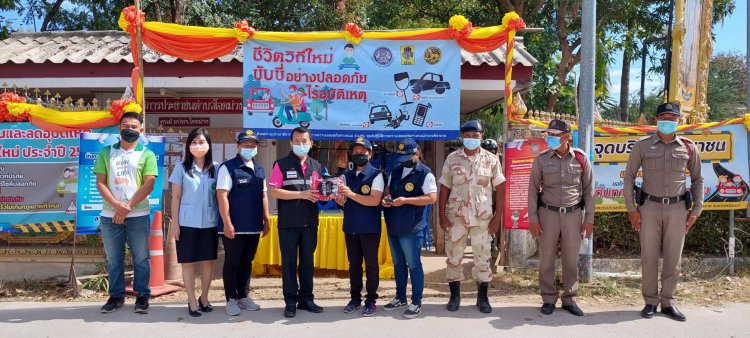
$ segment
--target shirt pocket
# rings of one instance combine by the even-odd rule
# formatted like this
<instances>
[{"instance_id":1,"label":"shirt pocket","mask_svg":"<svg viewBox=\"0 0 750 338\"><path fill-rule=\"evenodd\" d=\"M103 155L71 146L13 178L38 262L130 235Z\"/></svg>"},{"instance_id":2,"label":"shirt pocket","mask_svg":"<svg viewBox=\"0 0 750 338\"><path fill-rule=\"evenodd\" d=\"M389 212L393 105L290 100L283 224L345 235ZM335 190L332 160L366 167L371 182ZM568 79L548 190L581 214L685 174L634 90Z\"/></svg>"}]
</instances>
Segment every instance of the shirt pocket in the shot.
<instances>
[{"instance_id":1,"label":"shirt pocket","mask_svg":"<svg viewBox=\"0 0 750 338\"><path fill-rule=\"evenodd\" d=\"M490 182L492 178L492 172L491 168L484 166L480 166L477 171L477 184L485 188L490 186Z\"/></svg>"},{"instance_id":2,"label":"shirt pocket","mask_svg":"<svg viewBox=\"0 0 750 338\"><path fill-rule=\"evenodd\" d=\"M544 165L542 169L543 181L543 186L551 187L552 186L559 186L560 176L560 168L561 170L559 163L551 162Z\"/></svg>"},{"instance_id":3,"label":"shirt pocket","mask_svg":"<svg viewBox=\"0 0 750 338\"><path fill-rule=\"evenodd\" d=\"M198 210L197 212L195 205L191 204L181 204L179 210L179 225L184 226L191 227L195 227L196 222L200 222L200 215Z\"/></svg>"},{"instance_id":4,"label":"shirt pocket","mask_svg":"<svg viewBox=\"0 0 750 338\"><path fill-rule=\"evenodd\" d=\"M567 171L571 184L576 185L580 185L581 183L582 168L581 168L580 164L571 164L573 165L569 166Z\"/></svg>"},{"instance_id":5,"label":"shirt pocket","mask_svg":"<svg viewBox=\"0 0 750 338\"><path fill-rule=\"evenodd\" d=\"M685 152L680 152L676 151L672 153L671 160L671 165L673 170L676 171L681 172L685 172L688 160L689 160L689 155Z\"/></svg>"},{"instance_id":6,"label":"shirt pocket","mask_svg":"<svg viewBox=\"0 0 750 338\"><path fill-rule=\"evenodd\" d=\"M663 167L664 157L663 159L664 153L660 151L647 151L644 155L645 160L644 160L646 168L652 170L660 169Z\"/></svg>"},{"instance_id":7,"label":"shirt pocket","mask_svg":"<svg viewBox=\"0 0 750 338\"><path fill-rule=\"evenodd\" d=\"M451 168L451 172L450 172L452 180L452 185L463 185L467 184L466 170L463 166L459 165L452 165Z\"/></svg>"}]
</instances>

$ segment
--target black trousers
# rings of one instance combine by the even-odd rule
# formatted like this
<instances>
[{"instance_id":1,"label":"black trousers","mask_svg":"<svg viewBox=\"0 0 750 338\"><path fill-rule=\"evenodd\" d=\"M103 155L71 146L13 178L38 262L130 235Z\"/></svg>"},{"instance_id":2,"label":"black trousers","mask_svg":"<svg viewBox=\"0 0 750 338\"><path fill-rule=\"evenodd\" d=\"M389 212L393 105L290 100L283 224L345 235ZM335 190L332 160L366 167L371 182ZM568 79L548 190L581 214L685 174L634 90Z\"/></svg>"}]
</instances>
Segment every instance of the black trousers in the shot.
<instances>
[{"instance_id":1,"label":"black trousers","mask_svg":"<svg viewBox=\"0 0 750 338\"><path fill-rule=\"evenodd\" d=\"M350 288L351 298L353 301L362 303L361 292L363 288L363 271L362 264L364 259L366 270L366 303L375 303L378 297L377 292L379 284L379 269L378 252L381 235L379 232L374 234L345 234L345 240L349 265Z\"/></svg>"},{"instance_id":2,"label":"black trousers","mask_svg":"<svg viewBox=\"0 0 750 338\"><path fill-rule=\"evenodd\" d=\"M223 276L225 295L226 300L233 299L239 299L248 297L250 280L252 269L252 262L256 253L260 237L260 234L237 234L233 240L221 235L225 253L225 258L223 268Z\"/></svg>"},{"instance_id":3,"label":"black trousers","mask_svg":"<svg viewBox=\"0 0 750 338\"><path fill-rule=\"evenodd\" d=\"M282 278L283 294L286 305L294 305L314 300L313 289L314 261L313 255L317 245L317 226L304 226L306 227L284 228L278 228L279 234L279 243L282 261ZM296 276L299 271L299 282Z\"/></svg>"}]
</instances>

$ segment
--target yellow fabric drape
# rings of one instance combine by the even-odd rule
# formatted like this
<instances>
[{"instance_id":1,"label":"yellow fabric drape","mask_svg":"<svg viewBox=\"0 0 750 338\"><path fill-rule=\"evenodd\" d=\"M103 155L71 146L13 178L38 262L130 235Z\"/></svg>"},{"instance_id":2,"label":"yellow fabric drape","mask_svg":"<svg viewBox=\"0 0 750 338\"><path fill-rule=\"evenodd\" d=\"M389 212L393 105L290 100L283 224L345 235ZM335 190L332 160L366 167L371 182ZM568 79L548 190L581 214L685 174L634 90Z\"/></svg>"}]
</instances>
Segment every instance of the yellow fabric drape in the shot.
<instances>
[{"instance_id":1,"label":"yellow fabric drape","mask_svg":"<svg viewBox=\"0 0 750 338\"><path fill-rule=\"evenodd\" d=\"M347 271L349 267L343 229L343 215L325 215L321 214L319 218L318 239L317 247L314 256L314 268ZM260 240L253 264L253 274L260 275L278 271L277 267L281 265L281 256L278 237L277 216L271 216L271 224L269 234ZM378 254L380 270L380 277L386 279L392 279L394 275L393 264L384 220L381 219L382 232Z\"/></svg>"}]
</instances>

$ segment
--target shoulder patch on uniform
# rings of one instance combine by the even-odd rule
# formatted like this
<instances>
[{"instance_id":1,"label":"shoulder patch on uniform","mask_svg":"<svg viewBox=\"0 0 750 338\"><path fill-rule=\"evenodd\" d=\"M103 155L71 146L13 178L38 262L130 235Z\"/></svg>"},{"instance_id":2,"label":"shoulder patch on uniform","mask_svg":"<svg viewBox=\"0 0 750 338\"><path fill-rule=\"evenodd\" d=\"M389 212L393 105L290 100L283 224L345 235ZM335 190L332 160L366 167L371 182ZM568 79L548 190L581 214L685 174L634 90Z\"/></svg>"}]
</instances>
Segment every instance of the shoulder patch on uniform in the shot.
<instances>
[{"instance_id":1,"label":"shoulder patch on uniform","mask_svg":"<svg viewBox=\"0 0 750 338\"><path fill-rule=\"evenodd\" d=\"M639 141L643 141L651 138L654 135L648 135L644 136L637 140Z\"/></svg>"},{"instance_id":2,"label":"shoulder patch on uniform","mask_svg":"<svg viewBox=\"0 0 750 338\"><path fill-rule=\"evenodd\" d=\"M586 154L582 149L574 147L571 147L572 151L577 152L581 154L586 155Z\"/></svg>"}]
</instances>

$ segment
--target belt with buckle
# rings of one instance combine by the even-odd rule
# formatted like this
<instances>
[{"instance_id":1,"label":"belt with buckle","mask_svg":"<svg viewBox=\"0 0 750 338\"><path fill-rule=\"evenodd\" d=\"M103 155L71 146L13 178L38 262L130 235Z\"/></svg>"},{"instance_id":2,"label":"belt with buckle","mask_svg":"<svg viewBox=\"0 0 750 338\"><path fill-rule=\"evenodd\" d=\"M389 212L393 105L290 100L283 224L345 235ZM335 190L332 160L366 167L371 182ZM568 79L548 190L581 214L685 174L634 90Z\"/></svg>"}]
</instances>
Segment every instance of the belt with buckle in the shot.
<instances>
[{"instance_id":1,"label":"belt with buckle","mask_svg":"<svg viewBox=\"0 0 750 338\"><path fill-rule=\"evenodd\" d=\"M650 195L644 192L644 195L646 199L647 200L665 205L669 205L678 203L685 200L685 199L684 195L680 196L670 197L661 197Z\"/></svg>"},{"instance_id":2,"label":"belt with buckle","mask_svg":"<svg viewBox=\"0 0 750 338\"><path fill-rule=\"evenodd\" d=\"M570 213L581 208L581 204L580 202L574 205L566 207L562 207L552 206L540 201L540 206L551 211L553 211L557 213L564 214Z\"/></svg>"}]
</instances>

